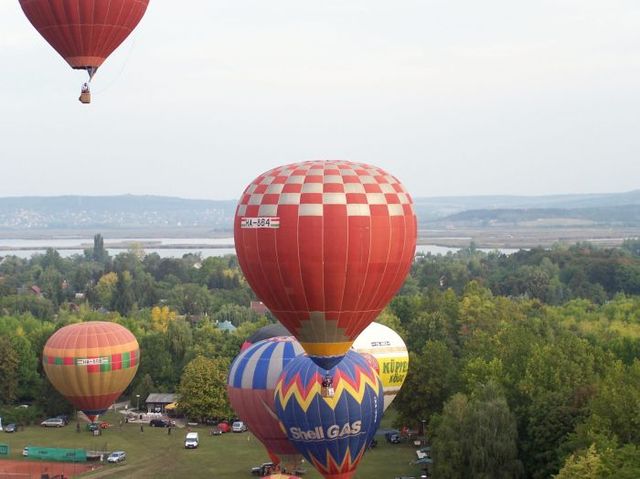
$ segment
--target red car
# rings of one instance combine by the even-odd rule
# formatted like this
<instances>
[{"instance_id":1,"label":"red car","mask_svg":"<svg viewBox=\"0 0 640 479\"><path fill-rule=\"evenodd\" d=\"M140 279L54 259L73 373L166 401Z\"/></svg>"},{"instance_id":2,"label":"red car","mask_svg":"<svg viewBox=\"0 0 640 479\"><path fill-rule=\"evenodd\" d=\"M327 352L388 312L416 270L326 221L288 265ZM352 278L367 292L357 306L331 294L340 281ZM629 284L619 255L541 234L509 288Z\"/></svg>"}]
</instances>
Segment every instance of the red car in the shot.
<instances>
[{"instance_id":1,"label":"red car","mask_svg":"<svg viewBox=\"0 0 640 479\"><path fill-rule=\"evenodd\" d=\"M231 427L228 422L224 421L219 423L218 424L217 426L219 430L220 429L221 432L226 433L230 432L231 431Z\"/></svg>"}]
</instances>

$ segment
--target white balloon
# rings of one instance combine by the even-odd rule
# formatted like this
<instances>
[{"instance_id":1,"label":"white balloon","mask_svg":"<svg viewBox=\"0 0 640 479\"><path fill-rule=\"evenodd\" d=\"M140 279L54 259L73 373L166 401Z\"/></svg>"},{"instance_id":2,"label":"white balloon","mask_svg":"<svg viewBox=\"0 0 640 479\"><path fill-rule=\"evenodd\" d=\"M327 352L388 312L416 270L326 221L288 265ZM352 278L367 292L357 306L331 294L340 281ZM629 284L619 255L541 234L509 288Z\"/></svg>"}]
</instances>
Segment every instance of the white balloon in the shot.
<instances>
[{"instance_id":1,"label":"white balloon","mask_svg":"<svg viewBox=\"0 0 640 479\"><path fill-rule=\"evenodd\" d=\"M380 377L382 381L384 393L384 410L386 410L398 393L407 375L409 363L409 357L406 345L400 336L390 328L382 324L373 322L358 336L352 345L352 349L361 354L366 353L374 357L378 364Z\"/></svg>"}]
</instances>

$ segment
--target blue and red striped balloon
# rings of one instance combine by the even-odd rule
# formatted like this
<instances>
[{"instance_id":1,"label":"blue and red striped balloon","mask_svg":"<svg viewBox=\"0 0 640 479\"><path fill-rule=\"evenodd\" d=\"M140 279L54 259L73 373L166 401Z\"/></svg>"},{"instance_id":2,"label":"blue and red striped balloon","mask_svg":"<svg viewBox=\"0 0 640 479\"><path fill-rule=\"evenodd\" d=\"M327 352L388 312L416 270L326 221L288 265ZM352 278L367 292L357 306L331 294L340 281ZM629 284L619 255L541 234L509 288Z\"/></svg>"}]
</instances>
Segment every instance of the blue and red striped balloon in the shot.
<instances>
[{"instance_id":1,"label":"blue and red striped balloon","mask_svg":"<svg viewBox=\"0 0 640 479\"><path fill-rule=\"evenodd\" d=\"M241 419L246 422L250 430L264 445L273 461L291 467L300 463L302 458L295 447L290 443L281 427L274 408L274 394L276 383L286 365L304 352L301 345L292 336L287 337L276 337L263 340L251 345L237 356L231 366L227 387L228 395L233 408Z\"/></svg>"}]
</instances>

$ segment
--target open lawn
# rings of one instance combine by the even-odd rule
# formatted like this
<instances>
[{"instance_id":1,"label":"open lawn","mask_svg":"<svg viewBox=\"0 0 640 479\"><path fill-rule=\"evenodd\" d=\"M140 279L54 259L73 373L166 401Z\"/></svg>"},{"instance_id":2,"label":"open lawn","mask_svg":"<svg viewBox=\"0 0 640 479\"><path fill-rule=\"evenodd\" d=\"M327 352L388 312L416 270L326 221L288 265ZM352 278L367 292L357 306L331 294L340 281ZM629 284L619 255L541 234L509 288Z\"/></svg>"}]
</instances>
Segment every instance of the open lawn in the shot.
<instances>
[{"instance_id":1,"label":"open lawn","mask_svg":"<svg viewBox=\"0 0 640 479\"><path fill-rule=\"evenodd\" d=\"M105 465L97 470L77 476L84 478L217 478L222 479L251 478L250 468L270 460L260 442L249 433L228 433L221 436L210 436L208 427L196 427L191 430L200 432L200 447L192 450L183 449L186 429L173 429L171 436L167 429L144 426L144 432L140 432L140 425L131 423L118 427L120 416L109 412L103 419L115 425L96 438L83 428L81 433L76 432L75 422L61 429L36 426L26 427L24 431L10 434L0 433L0 443L9 444L11 449L8 459L21 459L22 448L27 445L54 447L84 448L88 450L125 450L128 456L125 463L114 465ZM367 452L359 467L356 478L391 479L398 475L419 475L419 468L409 463L416 458L415 448L406 444L390 445L379 435L377 447ZM310 465L304 464L308 471L304 477L310 479L322 479Z\"/></svg>"}]
</instances>

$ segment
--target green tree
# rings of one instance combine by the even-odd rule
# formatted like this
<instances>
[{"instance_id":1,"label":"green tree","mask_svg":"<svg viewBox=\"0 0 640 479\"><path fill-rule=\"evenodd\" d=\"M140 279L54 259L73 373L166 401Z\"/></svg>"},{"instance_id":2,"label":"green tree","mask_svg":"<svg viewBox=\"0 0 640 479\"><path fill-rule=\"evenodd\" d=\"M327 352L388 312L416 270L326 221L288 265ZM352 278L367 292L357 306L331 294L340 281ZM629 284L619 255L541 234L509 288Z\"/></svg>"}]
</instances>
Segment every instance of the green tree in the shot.
<instances>
[{"instance_id":1,"label":"green tree","mask_svg":"<svg viewBox=\"0 0 640 479\"><path fill-rule=\"evenodd\" d=\"M103 275L99 280L95 287L95 293L96 299L99 305L105 307L110 307L112 303L116 290L116 284L118 281L118 275L114 272L110 272Z\"/></svg>"},{"instance_id":2,"label":"green tree","mask_svg":"<svg viewBox=\"0 0 640 479\"><path fill-rule=\"evenodd\" d=\"M440 412L446 399L455 391L459 379L458 374L457 361L443 341L428 341L423 350L419 353L410 352L409 371L402 389L394 401L395 406L399 413L398 422L402 424L415 424L424 419L428 419L433 414Z\"/></svg>"},{"instance_id":3,"label":"green tree","mask_svg":"<svg viewBox=\"0 0 640 479\"><path fill-rule=\"evenodd\" d=\"M5 336L0 336L0 403L10 404L17 398L19 390L19 356L9 338Z\"/></svg>"},{"instance_id":4,"label":"green tree","mask_svg":"<svg viewBox=\"0 0 640 479\"><path fill-rule=\"evenodd\" d=\"M107 251L104 246L104 239L101 234L96 234L94 237L93 247L90 251L91 258L96 262L104 264L108 261L109 255Z\"/></svg>"},{"instance_id":5,"label":"green tree","mask_svg":"<svg viewBox=\"0 0 640 479\"><path fill-rule=\"evenodd\" d=\"M114 294L112 298L112 308L123 316L127 316L130 312L135 302L132 289L132 281L131 274L127 271L117 272L117 280Z\"/></svg>"},{"instance_id":6,"label":"green tree","mask_svg":"<svg viewBox=\"0 0 640 479\"><path fill-rule=\"evenodd\" d=\"M496 479L510 479L520 477L523 471L522 465L518 459L516 419L510 410L499 386L494 381L479 387L470 401L464 394L455 394L445 405L441 416L436 416L430 425L432 431L433 443L434 476L443 478Z\"/></svg>"},{"instance_id":7,"label":"green tree","mask_svg":"<svg viewBox=\"0 0 640 479\"><path fill-rule=\"evenodd\" d=\"M445 404L441 415L434 415L430 422L429 427L432 438L432 453L434 464L434 474L443 479L451 479L466 478L469 470L468 460L464 446L465 423L469 408L469 401L466 395L457 392Z\"/></svg>"},{"instance_id":8,"label":"green tree","mask_svg":"<svg viewBox=\"0 0 640 479\"><path fill-rule=\"evenodd\" d=\"M40 387L41 378L38 372L38 359L29 340L24 333L23 329L19 327L15 334L10 338L13 348L16 352L18 357L18 388L16 394L17 398L29 400L36 397Z\"/></svg>"},{"instance_id":9,"label":"green tree","mask_svg":"<svg viewBox=\"0 0 640 479\"><path fill-rule=\"evenodd\" d=\"M226 388L227 377L229 369L229 362L225 359L211 359L199 356L185 366L178 390L180 407L185 413L187 417L203 421L207 418L225 418L232 416L232 411L227 399Z\"/></svg>"},{"instance_id":10,"label":"green tree","mask_svg":"<svg viewBox=\"0 0 640 479\"><path fill-rule=\"evenodd\" d=\"M464 431L464 450L468 456L470 477L482 479L507 479L519 477L523 470L522 465L518 458L516 418L510 409L500 387L497 383L491 381L476 390L465 418Z\"/></svg>"},{"instance_id":11,"label":"green tree","mask_svg":"<svg viewBox=\"0 0 640 479\"><path fill-rule=\"evenodd\" d=\"M554 476L554 479L599 479L603 477L604 467L602 459L600 455L597 451L594 444L583 454L574 454L569 457L558 474Z\"/></svg>"}]
</instances>

